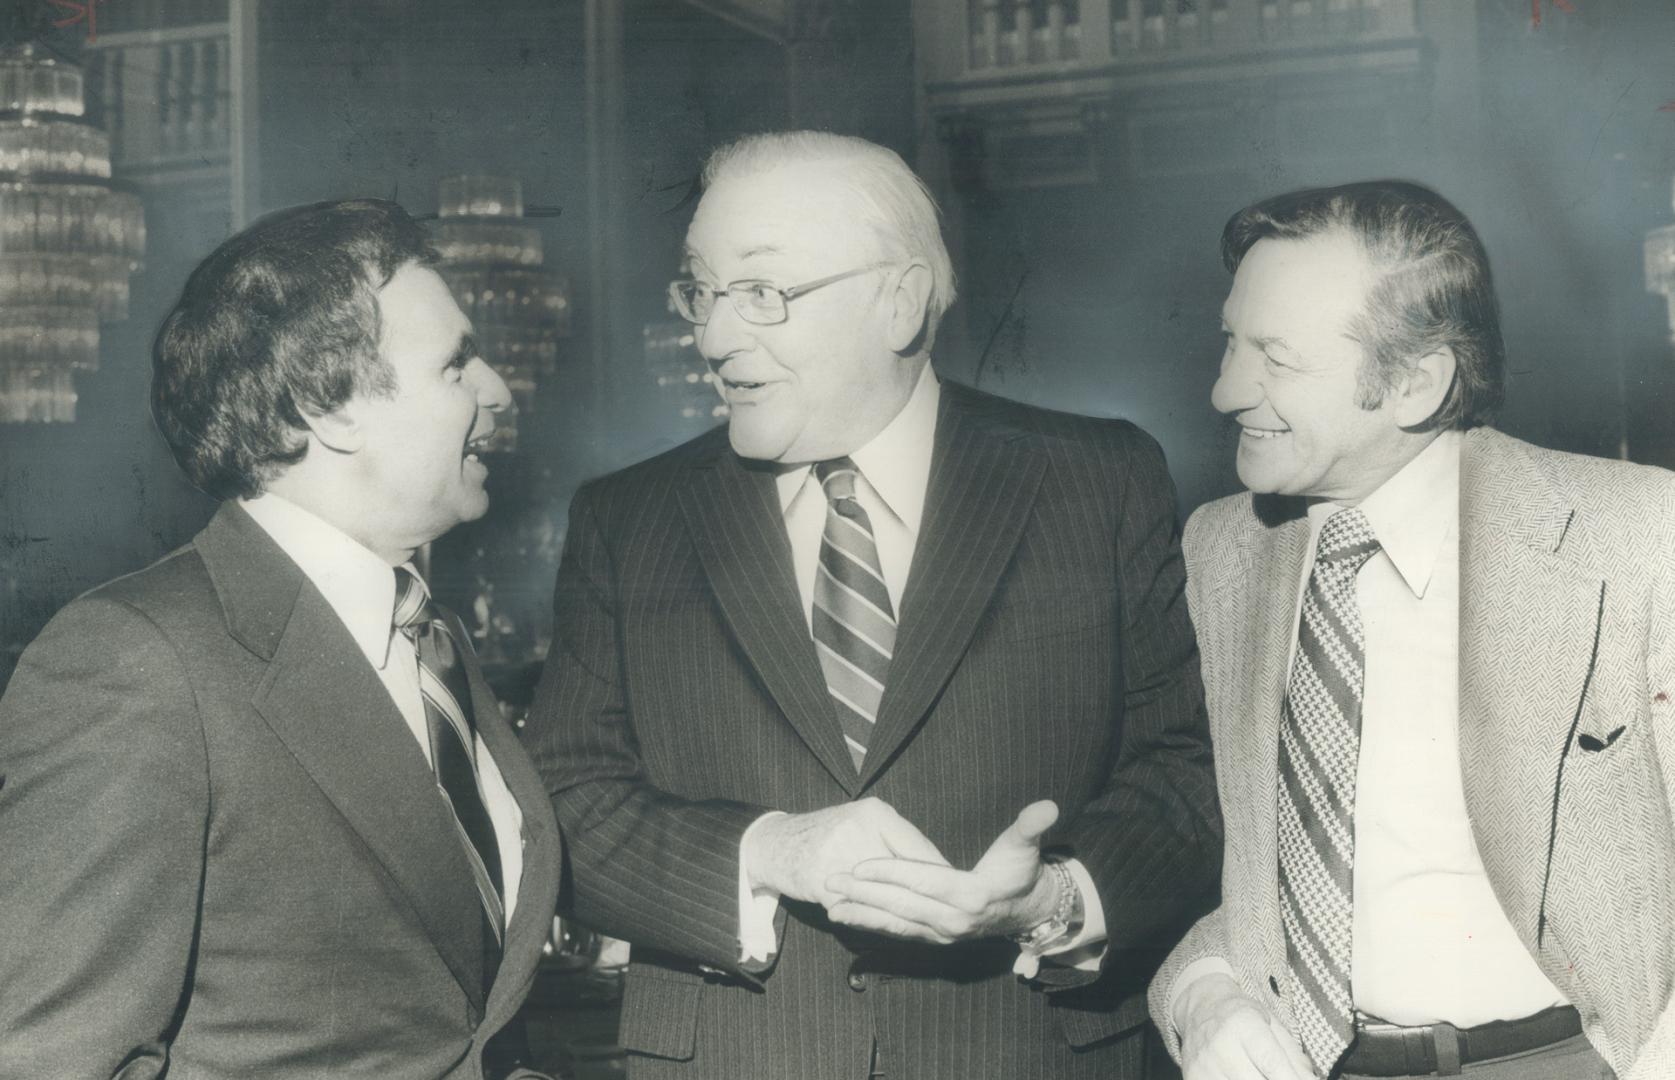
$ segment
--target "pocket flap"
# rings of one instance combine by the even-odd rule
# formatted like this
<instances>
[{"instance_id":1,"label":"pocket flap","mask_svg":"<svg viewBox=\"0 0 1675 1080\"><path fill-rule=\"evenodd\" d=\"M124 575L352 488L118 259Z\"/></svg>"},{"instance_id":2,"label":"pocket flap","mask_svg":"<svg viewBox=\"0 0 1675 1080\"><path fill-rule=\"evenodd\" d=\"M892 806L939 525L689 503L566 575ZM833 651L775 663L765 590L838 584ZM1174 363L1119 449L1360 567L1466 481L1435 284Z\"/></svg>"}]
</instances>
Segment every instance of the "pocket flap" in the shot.
<instances>
[{"instance_id":1,"label":"pocket flap","mask_svg":"<svg viewBox=\"0 0 1675 1080\"><path fill-rule=\"evenodd\" d=\"M702 978L631 964L625 977L619 1041L626 1051L675 1060L690 1060L694 1053L699 998L704 988Z\"/></svg>"}]
</instances>

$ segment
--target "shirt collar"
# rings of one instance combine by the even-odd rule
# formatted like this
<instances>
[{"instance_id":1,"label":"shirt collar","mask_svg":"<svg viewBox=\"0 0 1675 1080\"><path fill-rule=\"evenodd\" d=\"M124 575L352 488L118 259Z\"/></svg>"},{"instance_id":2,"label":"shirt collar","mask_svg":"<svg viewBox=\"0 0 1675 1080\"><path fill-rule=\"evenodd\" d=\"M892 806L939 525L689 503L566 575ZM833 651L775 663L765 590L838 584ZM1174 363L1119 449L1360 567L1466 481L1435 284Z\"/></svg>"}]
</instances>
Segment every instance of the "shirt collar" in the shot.
<instances>
[{"instance_id":1,"label":"shirt collar","mask_svg":"<svg viewBox=\"0 0 1675 1080\"><path fill-rule=\"evenodd\" d=\"M1444 543L1456 530L1459 513L1460 432L1446 430L1360 504L1374 535L1412 593L1421 600L1427 590ZM1309 515L1316 533L1327 517L1342 507L1328 502L1310 507Z\"/></svg>"},{"instance_id":2,"label":"shirt collar","mask_svg":"<svg viewBox=\"0 0 1675 1080\"><path fill-rule=\"evenodd\" d=\"M916 536L921 525L929 477L941 388L930 364L926 363L906 404L881 432L849 456L887 508ZM812 473L812 466L804 465L780 473L776 481L782 512L787 512Z\"/></svg>"},{"instance_id":3,"label":"shirt collar","mask_svg":"<svg viewBox=\"0 0 1675 1080\"><path fill-rule=\"evenodd\" d=\"M240 500L240 505L299 567L337 614L373 667L382 670L388 660L395 596L395 576L392 567L383 559L326 521L278 495L267 493L250 500Z\"/></svg>"}]
</instances>

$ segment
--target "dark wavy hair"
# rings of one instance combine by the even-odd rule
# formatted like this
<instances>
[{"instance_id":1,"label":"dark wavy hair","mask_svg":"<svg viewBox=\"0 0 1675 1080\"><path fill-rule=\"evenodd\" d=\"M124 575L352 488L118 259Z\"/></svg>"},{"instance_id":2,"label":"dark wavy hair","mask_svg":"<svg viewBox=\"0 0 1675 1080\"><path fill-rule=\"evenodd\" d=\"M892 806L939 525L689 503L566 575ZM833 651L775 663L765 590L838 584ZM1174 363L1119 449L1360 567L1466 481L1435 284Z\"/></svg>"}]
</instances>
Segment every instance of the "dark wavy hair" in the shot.
<instances>
[{"instance_id":1,"label":"dark wavy hair","mask_svg":"<svg viewBox=\"0 0 1675 1080\"><path fill-rule=\"evenodd\" d=\"M1242 209L1229 220L1222 233L1222 257L1229 272L1235 271L1250 248L1261 239L1304 239L1342 228L1359 242L1376 275L1364 309L1349 328L1366 353L1358 378L1358 405L1374 409L1416 360L1447 345L1457 360L1455 379L1442 405L1421 429L1465 429L1491 422L1504 397L1505 352L1487 252L1465 215L1435 191L1409 181L1379 180L1282 194Z\"/></svg>"},{"instance_id":2,"label":"dark wavy hair","mask_svg":"<svg viewBox=\"0 0 1675 1080\"><path fill-rule=\"evenodd\" d=\"M256 496L280 470L301 460L306 452L304 413L329 413L358 393L386 394L394 391L394 373L378 353L381 327L376 293L407 263L434 264L438 257L423 228L398 205L384 200L349 200L296 207L270 214L223 243L196 268L158 334L153 351L152 411L158 427L182 470L194 485L218 499Z\"/></svg>"}]
</instances>

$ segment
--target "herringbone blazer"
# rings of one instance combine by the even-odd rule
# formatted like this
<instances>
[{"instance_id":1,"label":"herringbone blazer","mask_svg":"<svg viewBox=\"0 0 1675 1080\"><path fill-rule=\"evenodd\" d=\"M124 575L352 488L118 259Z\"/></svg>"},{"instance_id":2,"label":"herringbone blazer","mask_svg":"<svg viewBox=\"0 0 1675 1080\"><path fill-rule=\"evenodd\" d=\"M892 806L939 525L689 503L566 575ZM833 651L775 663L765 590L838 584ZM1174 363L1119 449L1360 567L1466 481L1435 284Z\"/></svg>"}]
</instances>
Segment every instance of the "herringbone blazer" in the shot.
<instances>
[{"instance_id":1,"label":"herringbone blazer","mask_svg":"<svg viewBox=\"0 0 1675 1080\"><path fill-rule=\"evenodd\" d=\"M1643 1080L1675 1076L1675 1023L1669 1008L1675 969L1675 834L1670 826L1675 749L1675 478L1665 471L1540 449L1492 430L1476 429L1464 439L1461 484L1460 739L1464 788L1475 839L1493 888L1513 927L1543 971L1579 1009L1589 1038L1620 1076ZM1221 909L1205 917L1173 952L1151 987L1153 1013L1173 1052L1180 1050L1167 1011L1177 974L1199 956L1225 957L1246 989L1290 1023L1283 934L1278 904L1275 808L1278 730L1296 598L1308 544L1308 524L1297 501L1254 498L1247 493L1204 506L1189 521L1185 540L1191 607L1200 640L1228 843Z\"/></svg>"},{"instance_id":2,"label":"herringbone blazer","mask_svg":"<svg viewBox=\"0 0 1675 1080\"><path fill-rule=\"evenodd\" d=\"M337 615L304 574L244 511L228 503L193 541L151 567L96 589L62 610L24 654L0 706L0 1074L4 1080L198 1080L364 1078L481 1080L484 1042L512 1018L529 990L556 903L561 861L559 834L539 779L468 655L477 725L523 815L523 876L500 967L485 998L480 903L458 834L429 766L390 695Z\"/></svg>"},{"instance_id":3,"label":"herringbone blazer","mask_svg":"<svg viewBox=\"0 0 1675 1080\"><path fill-rule=\"evenodd\" d=\"M719 429L663 456L582 488L575 500L556 592L556 638L531 716L530 748L550 787L570 851L572 909L579 920L633 943L620 1030L634 1076L760 1080L863 1080L875 1043L888 1074L921 1080L1133 1077L1149 973L1214 888L1221 841L1196 656L1185 605L1172 489L1157 444L1130 424L1045 413L944 382L924 519L904 597L895 656L864 768L858 774L845 748L801 606L772 470L740 461ZM768 971L741 971L738 936L739 842L746 827L766 810L808 811L874 795L920 827L954 864L969 867L1030 800L1055 798L1064 814L1047 842L1085 863L1100 891L1113 946L1100 977L1069 977L1047 989L1017 979L1008 941L930 948L832 927L817 905L782 904L777 960Z\"/></svg>"}]
</instances>

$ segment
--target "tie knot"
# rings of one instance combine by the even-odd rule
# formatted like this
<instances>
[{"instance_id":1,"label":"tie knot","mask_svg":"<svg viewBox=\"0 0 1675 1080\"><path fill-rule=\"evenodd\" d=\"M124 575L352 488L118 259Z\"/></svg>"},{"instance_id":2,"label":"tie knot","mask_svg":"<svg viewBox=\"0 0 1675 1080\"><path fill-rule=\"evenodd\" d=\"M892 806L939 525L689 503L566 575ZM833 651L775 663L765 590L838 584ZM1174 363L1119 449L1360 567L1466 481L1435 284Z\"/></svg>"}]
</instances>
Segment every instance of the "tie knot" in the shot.
<instances>
[{"instance_id":1,"label":"tie knot","mask_svg":"<svg viewBox=\"0 0 1675 1080\"><path fill-rule=\"evenodd\" d=\"M425 627L436 617L426 584L411 564L403 564L395 568L396 594L392 622L395 628L410 635Z\"/></svg>"},{"instance_id":2,"label":"tie knot","mask_svg":"<svg viewBox=\"0 0 1675 1080\"><path fill-rule=\"evenodd\" d=\"M815 467L815 475L822 485L829 500L836 502L854 499L859 471L854 462L848 456L836 459L820 462Z\"/></svg>"},{"instance_id":3,"label":"tie knot","mask_svg":"<svg viewBox=\"0 0 1675 1080\"><path fill-rule=\"evenodd\" d=\"M1357 570L1381 548L1365 515L1359 508L1342 509L1329 517L1322 528L1317 544L1316 564L1348 564Z\"/></svg>"}]
</instances>

